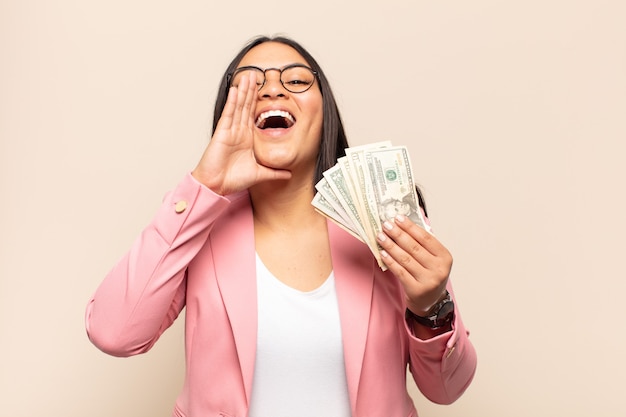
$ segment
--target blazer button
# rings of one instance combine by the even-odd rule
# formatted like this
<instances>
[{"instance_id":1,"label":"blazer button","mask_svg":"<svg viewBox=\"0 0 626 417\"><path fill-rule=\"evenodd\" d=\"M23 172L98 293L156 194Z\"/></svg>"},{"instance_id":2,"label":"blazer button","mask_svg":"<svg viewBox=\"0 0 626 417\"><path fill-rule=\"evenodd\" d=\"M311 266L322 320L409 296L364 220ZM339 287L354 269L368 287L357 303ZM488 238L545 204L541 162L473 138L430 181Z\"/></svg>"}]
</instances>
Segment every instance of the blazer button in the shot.
<instances>
[{"instance_id":1,"label":"blazer button","mask_svg":"<svg viewBox=\"0 0 626 417\"><path fill-rule=\"evenodd\" d=\"M446 355L446 359L448 359L452 354L455 351L456 347L456 342L450 349L449 347L448 353Z\"/></svg>"},{"instance_id":2,"label":"blazer button","mask_svg":"<svg viewBox=\"0 0 626 417\"><path fill-rule=\"evenodd\" d=\"M181 213L185 211L187 207L188 203L184 200L179 200L175 205L175 212L177 213Z\"/></svg>"}]
</instances>

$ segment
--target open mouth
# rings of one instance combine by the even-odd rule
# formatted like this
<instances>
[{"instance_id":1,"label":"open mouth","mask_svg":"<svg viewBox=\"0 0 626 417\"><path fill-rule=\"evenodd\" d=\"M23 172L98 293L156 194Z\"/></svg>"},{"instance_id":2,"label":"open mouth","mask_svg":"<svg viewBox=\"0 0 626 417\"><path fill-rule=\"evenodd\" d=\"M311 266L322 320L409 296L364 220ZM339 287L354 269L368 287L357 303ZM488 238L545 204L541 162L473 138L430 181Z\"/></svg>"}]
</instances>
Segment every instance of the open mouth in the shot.
<instances>
[{"instance_id":1,"label":"open mouth","mask_svg":"<svg viewBox=\"0 0 626 417\"><path fill-rule=\"evenodd\" d=\"M286 129L292 127L295 123L295 118L288 112L281 110L270 110L260 114L256 120L255 125L260 129L270 129L268 128Z\"/></svg>"}]
</instances>

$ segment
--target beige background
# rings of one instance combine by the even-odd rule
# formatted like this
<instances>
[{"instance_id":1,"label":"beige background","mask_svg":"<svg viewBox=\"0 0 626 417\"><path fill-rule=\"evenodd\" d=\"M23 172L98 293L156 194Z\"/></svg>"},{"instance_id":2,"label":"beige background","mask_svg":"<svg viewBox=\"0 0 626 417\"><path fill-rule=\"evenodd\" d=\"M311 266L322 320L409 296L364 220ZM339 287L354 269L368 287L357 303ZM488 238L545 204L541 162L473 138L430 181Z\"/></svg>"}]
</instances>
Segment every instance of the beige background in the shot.
<instances>
[{"instance_id":1,"label":"beige background","mask_svg":"<svg viewBox=\"0 0 626 417\"><path fill-rule=\"evenodd\" d=\"M234 53L254 34L284 33L302 42L319 59L335 89L352 145L386 139L410 146L415 173L424 188L436 233L455 255L453 277L461 308L479 354L478 374L465 396L452 406L431 405L413 389L421 416L622 416L626 364L624 236L626 121L626 3L620 0L441 1L399 0L348 2L325 0L303 2L118 0L94 1L0 0L0 415L13 417L58 416L169 416L183 377L182 326L177 323L149 354L128 359L111 358L97 351L84 336L83 311L91 292L155 212L162 197L194 165L207 141L217 80Z\"/></svg>"}]
</instances>

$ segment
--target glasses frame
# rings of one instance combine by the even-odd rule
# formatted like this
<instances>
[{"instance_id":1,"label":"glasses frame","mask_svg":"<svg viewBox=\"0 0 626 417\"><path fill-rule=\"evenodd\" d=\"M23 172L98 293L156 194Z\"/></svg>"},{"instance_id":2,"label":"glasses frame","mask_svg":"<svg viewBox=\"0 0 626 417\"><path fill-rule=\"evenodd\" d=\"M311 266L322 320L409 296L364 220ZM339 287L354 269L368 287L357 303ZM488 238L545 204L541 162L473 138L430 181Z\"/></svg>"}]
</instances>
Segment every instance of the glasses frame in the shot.
<instances>
[{"instance_id":1,"label":"glasses frame","mask_svg":"<svg viewBox=\"0 0 626 417\"><path fill-rule=\"evenodd\" d=\"M303 93L307 91L314 85L316 80L318 80L318 73L308 66L303 64L295 63L286 66L282 68L269 68L263 69L256 66L245 66L237 68L233 72L228 74L227 79L227 86L232 87L231 83L235 76L239 73L248 70L257 70L263 73L263 82L259 85L258 90L259 91L263 88L267 80L266 71L279 71L279 79L282 86L288 91L292 93L297 94ZM304 90L300 91L293 91L286 85L282 79L282 75L284 71L293 68L305 68L313 74L314 78L313 82ZM258 85L258 79L257 82Z\"/></svg>"}]
</instances>

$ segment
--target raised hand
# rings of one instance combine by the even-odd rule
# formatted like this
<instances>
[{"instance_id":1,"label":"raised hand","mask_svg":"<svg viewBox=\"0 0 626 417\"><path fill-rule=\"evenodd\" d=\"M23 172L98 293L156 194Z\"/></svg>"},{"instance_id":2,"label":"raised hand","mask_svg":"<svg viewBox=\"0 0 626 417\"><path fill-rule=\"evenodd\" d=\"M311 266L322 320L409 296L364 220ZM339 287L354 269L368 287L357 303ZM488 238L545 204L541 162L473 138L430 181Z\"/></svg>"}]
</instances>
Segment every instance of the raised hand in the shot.
<instances>
[{"instance_id":1,"label":"raised hand","mask_svg":"<svg viewBox=\"0 0 626 417\"><path fill-rule=\"evenodd\" d=\"M389 269L400 280L406 295L408 308L417 315L425 315L429 309L441 299L445 293L446 286L452 266L452 257L449 251L431 234L418 226L405 216L399 215L392 221L386 221L383 226L384 233L380 233L377 240L383 249L382 258Z\"/></svg>"},{"instance_id":2,"label":"raised hand","mask_svg":"<svg viewBox=\"0 0 626 417\"><path fill-rule=\"evenodd\" d=\"M230 87L226 103L211 140L198 164L192 174L198 181L219 194L225 195L246 189L255 184L264 181L282 179L289 179L291 175L290 171L272 169L259 164L256 160L254 154L254 121L256 105L258 95L255 74L250 70L250 75L243 78L238 87Z\"/></svg>"}]
</instances>

